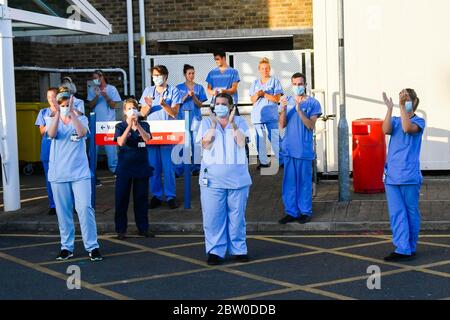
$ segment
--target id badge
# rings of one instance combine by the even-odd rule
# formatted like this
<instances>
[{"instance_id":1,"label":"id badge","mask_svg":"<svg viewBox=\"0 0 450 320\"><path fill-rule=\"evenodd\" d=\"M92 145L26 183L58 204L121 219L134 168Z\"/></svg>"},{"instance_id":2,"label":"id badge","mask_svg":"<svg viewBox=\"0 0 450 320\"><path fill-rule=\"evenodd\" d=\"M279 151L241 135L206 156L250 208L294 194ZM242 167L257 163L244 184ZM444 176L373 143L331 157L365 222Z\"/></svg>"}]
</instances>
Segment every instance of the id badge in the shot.
<instances>
[{"instance_id":1,"label":"id badge","mask_svg":"<svg viewBox=\"0 0 450 320\"><path fill-rule=\"evenodd\" d=\"M79 135L75 133L73 134L72 134L70 139L71 139L72 142L78 142L82 139L78 136Z\"/></svg>"},{"instance_id":2,"label":"id badge","mask_svg":"<svg viewBox=\"0 0 450 320\"><path fill-rule=\"evenodd\" d=\"M207 178L203 178L202 180L202 184L204 187L208 187L208 179Z\"/></svg>"},{"instance_id":3,"label":"id badge","mask_svg":"<svg viewBox=\"0 0 450 320\"><path fill-rule=\"evenodd\" d=\"M139 142L138 144L138 148L142 148L146 147L146 146L145 142Z\"/></svg>"}]
</instances>

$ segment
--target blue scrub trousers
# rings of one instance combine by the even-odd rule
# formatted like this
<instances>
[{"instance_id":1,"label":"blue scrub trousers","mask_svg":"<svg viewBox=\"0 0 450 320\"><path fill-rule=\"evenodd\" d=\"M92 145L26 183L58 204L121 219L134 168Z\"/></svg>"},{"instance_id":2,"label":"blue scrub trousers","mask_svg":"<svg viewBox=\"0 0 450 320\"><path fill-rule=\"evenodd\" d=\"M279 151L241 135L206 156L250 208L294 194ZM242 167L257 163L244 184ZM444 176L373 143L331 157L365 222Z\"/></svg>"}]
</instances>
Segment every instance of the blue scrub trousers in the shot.
<instances>
[{"instance_id":1,"label":"blue scrub trousers","mask_svg":"<svg viewBox=\"0 0 450 320\"><path fill-rule=\"evenodd\" d=\"M117 233L126 233L128 225L127 216L131 190L133 187L133 197L135 221L137 227L140 232L148 231L149 226L148 217L148 204L149 190L148 177L144 177L136 178L118 175L116 179L115 200L115 224Z\"/></svg>"},{"instance_id":2,"label":"blue scrub trousers","mask_svg":"<svg viewBox=\"0 0 450 320\"><path fill-rule=\"evenodd\" d=\"M160 200L162 201L165 194L166 201L176 198L176 190L175 169L171 157L173 146L169 145L157 146L148 146L149 165L154 168L153 175L150 179L150 189L152 194ZM162 178L164 174L164 186Z\"/></svg>"},{"instance_id":3,"label":"blue scrub trousers","mask_svg":"<svg viewBox=\"0 0 450 320\"><path fill-rule=\"evenodd\" d=\"M201 147L199 144L195 144L195 138L197 135L198 131L192 131L191 129L190 133L191 141L191 150L195 151L193 152L192 153L190 169L191 173L200 171L201 155ZM181 163L176 165L175 166L175 172L177 176L182 176L184 173L184 162ZM183 155L184 147L180 152L180 158L183 159Z\"/></svg>"},{"instance_id":4,"label":"blue scrub trousers","mask_svg":"<svg viewBox=\"0 0 450 320\"><path fill-rule=\"evenodd\" d=\"M106 145L105 147L104 145L105 152L107 156L108 167L110 171L114 174L115 174L116 169L118 161L117 148L116 146L112 145ZM96 166L97 168L97 163L99 148L101 147L97 146L96 149L96 153L97 157L96 162Z\"/></svg>"},{"instance_id":5,"label":"blue scrub trousers","mask_svg":"<svg viewBox=\"0 0 450 320\"><path fill-rule=\"evenodd\" d=\"M74 253L75 231L75 227L73 217L74 204L79 219L84 247L89 252L99 247L97 239L97 232L95 216L95 212L91 205L91 179L86 179L72 182L60 183L51 182L51 185L55 201L61 239L61 250L68 250Z\"/></svg>"},{"instance_id":6,"label":"blue scrub trousers","mask_svg":"<svg viewBox=\"0 0 450 320\"><path fill-rule=\"evenodd\" d=\"M50 161L42 161L45 174L46 182L46 186L48 197L49 203L49 207L51 208L55 208L55 205L53 197L53 193L52 191L50 182L48 180L49 162Z\"/></svg>"},{"instance_id":7,"label":"blue scrub trousers","mask_svg":"<svg viewBox=\"0 0 450 320\"><path fill-rule=\"evenodd\" d=\"M279 157L279 147L280 143L279 134L279 127L278 122L269 122L265 123L253 124L257 135L256 139L258 152L258 157L261 164L265 165L269 164L267 153L266 138L266 132L268 133L268 137L271 144L276 157ZM272 140L272 133L276 134Z\"/></svg>"},{"instance_id":8,"label":"blue scrub trousers","mask_svg":"<svg viewBox=\"0 0 450 320\"><path fill-rule=\"evenodd\" d=\"M399 254L410 255L414 252L415 254L419 236L421 220L421 216L419 208L420 184L414 185L392 185L386 184L386 195L390 219L391 227L393 234L393 243L396 248L395 252Z\"/></svg>"},{"instance_id":9,"label":"blue scrub trousers","mask_svg":"<svg viewBox=\"0 0 450 320\"><path fill-rule=\"evenodd\" d=\"M246 234L246 225L245 214L247 201L250 187L246 187L237 190L225 189L218 189L206 187L201 187L201 199L206 249L206 254L214 254L223 258L225 257L227 252L232 255L243 255L247 254Z\"/></svg>"},{"instance_id":10,"label":"blue scrub trousers","mask_svg":"<svg viewBox=\"0 0 450 320\"><path fill-rule=\"evenodd\" d=\"M285 206L285 210L287 214L297 219L301 215L306 215L310 217L312 216L312 194L313 190L312 186L313 160L304 160L293 158L288 156L284 156L284 171L282 191L282 198Z\"/></svg>"}]
</instances>

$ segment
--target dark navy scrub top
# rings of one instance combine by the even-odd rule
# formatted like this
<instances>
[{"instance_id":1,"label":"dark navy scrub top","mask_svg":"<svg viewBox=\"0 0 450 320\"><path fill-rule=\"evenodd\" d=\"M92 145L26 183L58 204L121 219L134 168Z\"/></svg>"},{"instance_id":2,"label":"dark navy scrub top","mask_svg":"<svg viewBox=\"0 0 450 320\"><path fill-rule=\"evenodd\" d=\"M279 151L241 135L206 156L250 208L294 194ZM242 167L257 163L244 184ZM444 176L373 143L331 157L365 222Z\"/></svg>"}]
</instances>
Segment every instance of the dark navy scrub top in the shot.
<instances>
[{"instance_id":1,"label":"dark navy scrub top","mask_svg":"<svg viewBox=\"0 0 450 320\"><path fill-rule=\"evenodd\" d=\"M153 168L149 165L147 147L138 130L131 129L125 145L119 148L118 159L118 163L115 174L117 175L137 178L152 177ZM116 125L114 140L116 143L119 136L120 137L126 129L128 125L126 121L122 121ZM139 123L144 130L150 134L150 127L148 123L144 121L140 121Z\"/></svg>"}]
</instances>

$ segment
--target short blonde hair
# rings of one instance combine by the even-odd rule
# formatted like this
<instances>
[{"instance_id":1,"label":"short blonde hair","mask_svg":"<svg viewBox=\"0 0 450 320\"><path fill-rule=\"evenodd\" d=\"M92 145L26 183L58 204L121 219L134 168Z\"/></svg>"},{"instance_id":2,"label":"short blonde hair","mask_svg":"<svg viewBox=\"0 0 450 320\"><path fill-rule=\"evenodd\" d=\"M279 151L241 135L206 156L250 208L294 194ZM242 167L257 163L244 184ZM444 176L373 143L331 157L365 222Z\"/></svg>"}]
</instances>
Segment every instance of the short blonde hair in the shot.
<instances>
[{"instance_id":1,"label":"short blonde hair","mask_svg":"<svg viewBox=\"0 0 450 320\"><path fill-rule=\"evenodd\" d=\"M269 59L266 57L262 58L259 62L259 65L263 64L267 64L270 65Z\"/></svg>"}]
</instances>

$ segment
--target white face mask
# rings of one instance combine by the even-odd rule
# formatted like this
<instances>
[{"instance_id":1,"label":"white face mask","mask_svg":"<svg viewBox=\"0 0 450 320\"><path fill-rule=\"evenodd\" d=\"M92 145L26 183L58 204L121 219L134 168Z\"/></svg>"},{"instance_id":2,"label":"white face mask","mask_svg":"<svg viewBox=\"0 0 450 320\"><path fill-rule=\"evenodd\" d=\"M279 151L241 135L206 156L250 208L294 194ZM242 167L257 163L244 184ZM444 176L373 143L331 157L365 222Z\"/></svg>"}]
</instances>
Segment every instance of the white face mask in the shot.
<instances>
[{"instance_id":1,"label":"white face mask","mask_svg":"<svg viewBox=\"0 0 450 320\"><path fill-rule=\"evenodd\" d=\"M101 81L98 79L94 79L93 82L94 85L99 86L101 85Z\"/></svg>"},{"instance_id":2,"label":"white face mask","mask_svg":"<svg viewBox=\"0 0 450 320\"><path fill-rule=\"evenodd\" d=\"M135 109L130 109L126 112L126 116L129 118L134 117L132 116L136 116L138 115L138 111Z\"/></svg>"},{"instance_id":3,"label":"white face mask","mask_svg":"<svg viewBox=\"0 0 450 320\"><path fill-rule=\"evenodd\" d=\"M158 76L153 76L152 79L153 77L153 82L154 82L156 86L160 86L164 84L164 76L162 75Z\"/></svg>"},{"instance_id":4,"label":"white face mask","mask_svg":"<svg viewBox=\"0 0 450 320\"><path fill-rule=\"evenodd\" d=\"M64 117L67 117L69 115L70 111L70 107L66 107L60 106L60 115Z\"/></svg>"}]
</instances>

